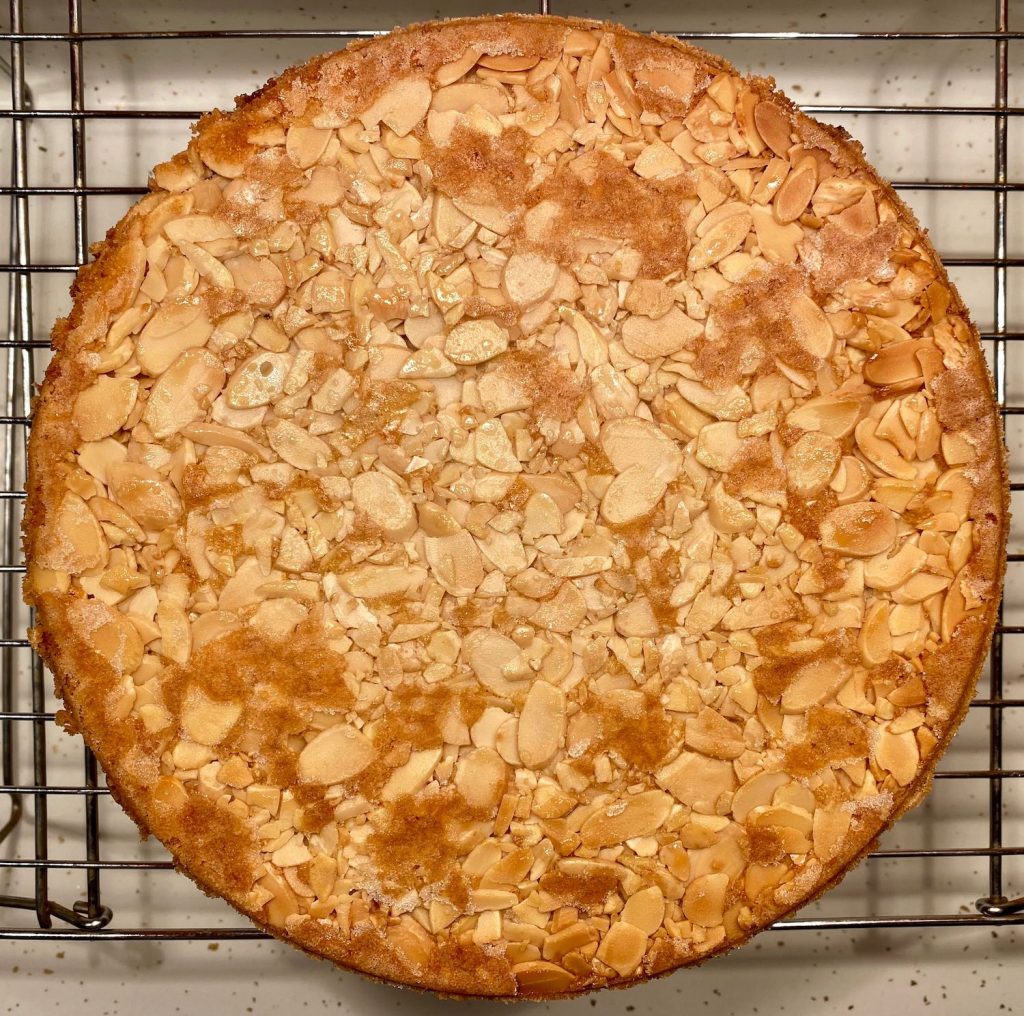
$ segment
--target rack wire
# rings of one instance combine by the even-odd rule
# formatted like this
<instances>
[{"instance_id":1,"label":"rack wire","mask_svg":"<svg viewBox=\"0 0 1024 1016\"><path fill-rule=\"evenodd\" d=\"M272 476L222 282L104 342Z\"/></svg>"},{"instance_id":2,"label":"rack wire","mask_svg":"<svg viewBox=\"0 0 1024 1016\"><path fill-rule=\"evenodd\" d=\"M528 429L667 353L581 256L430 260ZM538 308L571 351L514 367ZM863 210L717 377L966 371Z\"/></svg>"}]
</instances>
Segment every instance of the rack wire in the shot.
<instances>
[{"instance_id":1,"label":"rack wire","mask_svg":"<svg viewBox=\"0 0 1024 1016\"><path fill-rule=\"evenodd\" d=\"M10 61L0 58L0 75L11 78L11 108L0 110L0 124L10 129L11 183L0 188L10 208L10 258L0 266L8 297L8 335L0 340L3 380L3 413L0 417L0 595L0 802L0 878L23 869L31 873L32 893L0 895L0 939L117 940L198 940L262 938L253 927L184 927L162 926L120 925L101 893L103 872L141 872L148 878L176 879L170 860L107 857L98 805L108 793L91 752L82 747L81 779L73 784L56 785L47 780L47 749L56 732L54 712L48 710L42 663L29 646L19 592L23 567L19 535L31 398L36 378L35 350L46 349L49 322L33 315L33 288L45 275L71 273L87 260L89 198L129 197L147 192L141 185L93 186L88 183L87 123L99 120L194 120L202 111L179 109L91 109L86 102L85 52L94 42L149 43L196 40L313 39L335 46L381 33L373 29L254 29L91 32L84 30L81 0L67 0L66 30L26 32L23 0L10 0L10 31L0 33ZM995 0L992 28L984 31L832 32L796 31L681 31L670 33L691 41L787 41L808 45L861 42L991 43L994 93L988 105L935 105L809 104L802 108L815 115L984 117L993 123L991 180L898 179L897 190L991 194L994 228L991 256L943 258L947 266L990 269L994 312L981 337L990 353L998 401L1005 420L1024 414L1024 405L1008 405L1012 364L1011 354L1024 335L1009 328L1009 270L1024 267L1024 257L1009 255L1008 211L1011 195L1024 191L1024 181L1010 179L1010 123L1024 114L1024 107L1010 105L1011 45L1024 41L1024 31L1010 31L1010 0ZM864 913L833 917L802 916L778 923L780 931L1024 925L1024 897L1012 898L1004 879L1004 859L1024 855L1024 840L1006 836L1011 784L1024 787L1024 769L1003 765L1008 752L1006 715L1024 708L1024 698L1005 696L1005 639L1024 635L1024 625L1007 625L1001 608L984 691L971 704L973 711L988 715L987 764L939 770L937 781L966 781L985 789L988 842L982 846L876 850L871 859L915 864L937 859L980 861L987 875L979 886L964 877L957 888L962 904L945 912ZM40 263L32 257L31 198L62 197L73 203L73 263ZM64 120L70 127L72 179L70 186L31 184L27 149L34 122ZM66 45L69 94L65 108L36 108L26 80L27 47L42 42ZM82 801L81 837L84 858L49 856L54 834L48 819L50 802L71 797ZM56 871L81 873L81 898L54 899L49 876ZM30 827L32 856L9 856L17 834ZM27 751L16 751L18 736L28 737ZM1010 553L1009 564L1024 562L1024 553ZM540 0L539 12L549 13L553 4ZM1024 482L1013 482L1012 491L1024 491Z\"/></svg>"}]
</instances>

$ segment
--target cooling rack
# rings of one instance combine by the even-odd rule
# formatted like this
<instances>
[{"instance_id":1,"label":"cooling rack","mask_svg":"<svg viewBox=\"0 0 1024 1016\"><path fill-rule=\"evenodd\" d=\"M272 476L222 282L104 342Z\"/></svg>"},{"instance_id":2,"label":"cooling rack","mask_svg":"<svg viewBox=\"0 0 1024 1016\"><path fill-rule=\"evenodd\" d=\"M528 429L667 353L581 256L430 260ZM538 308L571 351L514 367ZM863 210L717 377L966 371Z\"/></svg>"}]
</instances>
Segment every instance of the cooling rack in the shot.
<instances>
[{"instance_id":1,"label":"cooling rack","mask_svg":"<svg viewBox=\"0 0 1024 1016\"><path fill-rule=\"evenodd\" d=\"M0 339L3 404L0 419L0 885L0 938L88 940L246 939L264 937L250 926L195 926L154 908L144 919L126 920L104 894L101 880L112 874L136 873L139 880L181 880L169 860L150 849L125 847L101 831L101 807L109 795L92 754L79 744L75 776L48 780L52 747L68 737L56 724L48 680L25 635L30 620L19 599L23 563L19 536L30 404L51 321L34 312L33 299L48 277L69 277L88 257L88 203L107 198L131 199L147 189L138 185L89 185L87 171L89 126L99 121L195 120L202 110L177 108L115 109L88 105L87 51L98 44L157 46L169 43L310 39L327 48L380 33L374 29L340 28L90 31L83 24L83 0L69 0L65 11L54 1L46 31L26 30L26 4L10 0L9 31L0 32L0 81L10 80L10 108L0 109L0 123L11 157L9 182L0 185L0 198L9 204L10 258L0 265L0 285L7 290L7 336ZM1024 884L1003 872L1009 859L1024 857L1024 785L1024 770L1010 764L1024 749L1024 698L1012 696L1011 639L1024 639L1024 626L1001 611L987 670L970 711L981 740L963 765L951 751L936 776L936 790L954 782L974 790L984 836L965 845L934 846L927 815L914 846L883 846L866 861L870 881L877 866L899 864L913 903L894 911L878 904L878 894L839 896L840 912L809 910L776 926L779 931L974 926L990 928L1024 923ZM1007 431L1024 412L1024 332L1009 327L1021 315L1010 273L1024 267L1024 257L1011 256L1010 202L1024 187L1010 144L1010 129L1024 109L1011 103L1011 58L1024 42L1024 32L1011 30L1011 0L995 0L989 29L964 31L725 31L679 25L670 34L700 43L785 42L823 51L828 44L907 43L986 47L991 70L991 101L985 105L941 101L899 104L809 103L803 109L826 120L858 115L868 125L883 118L939 117L951 125L978 118L990 126L991 155L985 179L896 178L898 190L941 197L972 194L991 202L991 254L943 257L948 268L990 272L991 314L980 322ZM70 140L71 182L58 185L33 182L29 154L33 133L43 121L64 121ZM66 100L38 109L28 84L33 43L55 44L66 52ZM73 258L66 263L33 258L40 227L37 200L44 198L70 202ZM952 862L951 892L935 893L935 864ZM52 821L52 810L72 799L74 820ZM1012 586L1024 553L1008 554L1008 585ZM560 4L540 1L539 12L561 13ZM1011 480L1024 464L1016 462L1011 439ZM645 26L640 3L631 13ZM928 906L939 896L946 906Z\"/></svg>"}]
</instances>

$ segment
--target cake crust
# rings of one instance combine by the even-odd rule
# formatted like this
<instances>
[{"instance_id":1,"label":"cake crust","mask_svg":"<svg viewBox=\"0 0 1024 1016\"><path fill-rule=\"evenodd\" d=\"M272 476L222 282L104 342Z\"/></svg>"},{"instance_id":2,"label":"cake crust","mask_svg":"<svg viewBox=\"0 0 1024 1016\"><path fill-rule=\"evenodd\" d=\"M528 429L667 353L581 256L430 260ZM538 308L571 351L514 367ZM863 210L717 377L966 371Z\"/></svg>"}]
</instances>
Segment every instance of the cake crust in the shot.
<instances>
[{"instance_id":1,"label":"cake crust","mask_svg":"<svg viewBox=\"0 0 1024 1016\"><path fill-rule=\"evenodd\" d=\"M180 870L272 934L366 975L456 996L545 997L627 985L728 950L839 882L880 834L928 792L934 768L967 709L996 622L1009 515L1006 458L978 333L923 231L846 132L810 121L764 78L740 78L727 62L680 42L611 25L548 17L507 16L420 25L322 56L200 121L188 150L155 170L153 189L110 233L75 280L73 312L53 329L55 351L35 407L24 529L34 644L55 675L62 717L97 752L113 795L140 827L166 844ZM280 404L312 384L323 416L342 415L353 431L295 435L285 412L243 427L244 418L211 414L199 390L241 390L237 372L251 357L291 355L300 329L284 322L285 303L359 335L350 297L299 288L327 267L345 276L345 287L368 263L338 255L370 227L315 169L347 145L354 166L373 131L387 133L392 163L377 170L451 199L455 231L473 222L475 251L501 253L504 308L476 294L437 344L405 339L403 369L424 348L435 353L402 373L328 355L311 340L306 375L267 401ZM532 544L544 548L579 514L590 541L546 573L543 623L455 615L489 576L510 574L500 527L481 536L476 586L455 565L437 564L437 542L411 557L380 555L412 539L374 436L415 408L435 377L487 378L518 393L496 414L478 397L474 483L522 472L528 453L509 440L525 388L536 417L583 431L595 369L607 365L641 394L630 414L596 410L597 441L547 438L548 458L579 462L579 500L559 509L556 489L535 502L564 527L542 529ZM310 510L341 514L336 544L347 558L285 567L280 532L271 553L276 586L262 602L300 606L282 620L243 598L225 611L224 589L254 544L204 543L207 576L191 564L186 518L214 516L221 499L258 486L270 500L300 512L303 483L276 490L275 462L319 480ZM527 87L530 70L609 61L596 95L584 89L579 139L567 148L586 169L542 177L523 153L567 112L536 132L526 117L513 126L481 103ZM251 312L286 338L206 335L164 362L169 325L140 351L156 243L193 267L194 291L213 327ZM345 228L310 242L325 213L283 204L278 221L293 222L320 267L268 280L270 209L217 203L233 181L271 189L321 186ZM686 596L679 570L669 575L677 600L654 594L656 557L642 539L683 537L703 515L712 539L732 547L733 586ZM429 632L411 631L423 617L401 617L416 645L457 632L456 658L439 642L428 666L446 666L430 681L399 653L352 641L419 587L367 568L400 568L443 591ZM385 230L376 248L403 312L379 307L379 325L439 315ZM775 586L739 565L775 508L802 584ZM488 631L525 651L542 635L547 648L527 681L466 661ZM182 426L162 415L152 392L187 355L197 412ZM617 621L603 627L590 569L622 570ZM513 745L460 732L507 704L519 727ZM270 682L297 710L237 705L228 692ZM199 476L206 450L237 450L253 483L219 487L231 455ZM476 516L426 521L431 540L476 541ZM585 127L603 117L622 133L623 160L597 150ZM319 619L327 576L342 575L347 621ZM479 88L469 109L438 110L437 90L471 79ZM618 274L619 309L595 329L601 276ZM142 623L125 620L127 603L174 574ZM427 863L416 847L435 839L439 870L409 882L408 868ZM589 670L573 630L614 649ZM529 600L526 584L494 579L489 598ZM521 530L526 500L506 486L502 511ZM857 199L820 192L825 176L856 183ZM387 709L361 697L383 669ZM679 380L670 400L651 379L669 367ZM357 363L358 403L346 402L344 369ZM388 344L372 326L345 350ZM767 411L783 411L737 438L738 425ZM347 474L334 466L361 449L366 461ZM675 535L666 497L691 527ZM562 281L581 260L602 271ZM773 610L771 623L750 624L752 612Z\"/></svg>"}]
</instances>

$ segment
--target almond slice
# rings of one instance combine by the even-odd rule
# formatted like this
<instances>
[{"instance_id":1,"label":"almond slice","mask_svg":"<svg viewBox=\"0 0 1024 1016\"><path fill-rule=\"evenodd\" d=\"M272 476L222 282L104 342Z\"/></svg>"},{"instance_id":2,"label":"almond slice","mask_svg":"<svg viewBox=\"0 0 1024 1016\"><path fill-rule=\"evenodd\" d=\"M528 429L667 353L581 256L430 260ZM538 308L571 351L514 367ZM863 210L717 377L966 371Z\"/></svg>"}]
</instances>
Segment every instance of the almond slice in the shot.
<instances>
[{"instance_id":1,"label":"almond slice","mask_svg":"<svg viewBox=\"0 0 1024 1016\"><path fill-rule=\"evenodd\" d=\"M609 525L617 527L626 526L651 514L664 497L667 487L666 481L649 472L641 465L634 465L619 473L607 488L600 507L601 515Z\"/></svg>"},{"instance_id":2,"label":"almond slice","mask_svg":"<svg viewBox=\"0 0 1024 1016\"><path fill-rule=\"evenodd\" d=\"M874 502L860 501L836 508L821 522L821 538L822 546L846 556L857 557L873 557L888 550L896 540L897 528L892 512L887 508Z\"/></svg>"},{"instance_id":3,"label":"almond slice","mask_svg":"<svg viewBox=\"0 0 1024 1016\"><path fill-rule=\"evenodd\" d=\"M297 766L299 778L303 783L334 784L350 779L367 768L376 756L376 750L372 742L359 730L346 723L330 727L316 735L299 754Z\"/></svg>"},{"instance_id":4,"label":"almond slice","mask_svg":"<svg viewBox=\"0 0 1024 1016\"><path fill-rule=\"evenodd\" d=\"M115 378L101 375L93 385L81 391L75 401L71 418L84 441L97 441L112 435L123 427L135 406L139 390L139 382L132 378Z\"/></svg>"},{"instance_id":5,"label":"almond slice","mask_svg":"<svg viewBox=\"0 0 1024 1016\"><path fill-rule=\"evenodd\" d=\"M554 758L564 739L566 712L565 696L561 689L544 681L537 680L533 683L526 698L518 724L518 751L523 764L533 769L542 769Z\"/></svg>"},{"instance_id":6,"label":"almond slice","mask_svg":"<svg viewBox=\"0 0 1024 1016\"><path fill-rule=\"evenodd\" d=\"M641 315L632 315L626 318L622 325L622 343L632 355L642 359L651 359L671 355L683 349L691 348L696 338L702 334L703 326L689 317L675 305L669 312L660 318L654 319Z\"/></svg>"},{"instance_id":7,"label":"almond slice","mask_svg":"<svg viewBox=\"0 0 1024 1016\"><path fill-rule=\"evenodd\" d=\"M591 848L612 846L634 838L649 835L661 827L668 818L672 805L672 797L662 791L652 790L626 797L597 811L586 820L579 830L584 846Z\"/></svg>"}]
</instances>

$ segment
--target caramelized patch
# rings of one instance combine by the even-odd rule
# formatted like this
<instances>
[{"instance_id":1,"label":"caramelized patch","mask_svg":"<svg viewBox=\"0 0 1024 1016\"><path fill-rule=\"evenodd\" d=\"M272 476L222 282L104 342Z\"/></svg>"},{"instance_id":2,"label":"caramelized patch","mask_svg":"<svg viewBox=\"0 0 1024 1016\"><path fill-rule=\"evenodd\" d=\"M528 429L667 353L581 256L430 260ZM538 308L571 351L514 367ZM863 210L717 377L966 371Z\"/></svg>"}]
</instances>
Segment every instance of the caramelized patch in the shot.
<instances>
[{"instance_id":1,"label":"caramelized patch","mask_svg":"<svg viewBox=\"0 0 1024 1016\"><path fill-rule=\"evenodd\" d=\"M495 204L504 209L511 210L519 206L531 182L532 173L525 159L531 148L531 139L520 127L505 129L497 139L460 122L452 132L449 143L445 148L437 148L426 132L421 132L424 161L432 168L435 188L452 197L463 198L478 204Z\"/></svg>"},{"instance_id":2,"label":"caramelized patch","mask_svg":"<svg viewBox=\"0 0 1024 1016\"><path fill-rule=\"evenodd\" d=\"M512 350L502 356L496 369L497 373L507 378L519 388L530 394L536 416L553 418L563 422L572 420L584 394L583 388L576 380L571 371L544 349Z\"/></svg>"},{"instance_id":3,"label":"caramelized patch","mask_svg":"<svg viewBox=\"0 0 1024 1016\"><path fill-rule=\"evenodd\" d=\"M529 194L529 207L534 208L543 202L552 202L557 210L540 235L528 235L523 223L513 236L519 246L546 252L563 264L569 264L578 259L577 247L582 239L607 239L622 242L642 255L642 273L649 278L660 278L673 271L685 268L687 257L686 218L696 199L693 183L688 172L664 181L644 180L610 155L594 152L557 166L555 172Z\"/></svg>"},{"instance_id":4,"label":"caramelized patch","mask_svg":"<svg viewBox=\"0 0 1024 1016\"><path fill-rule=\"evenodd\" d=\"M284 642L271 642L248 626L206 644L193 653L187 667L171 664L160 673L160 688L171 714L179 714L187 689L194 686L213 701L242 703L243 713L223 745L225 753L237 752L252 755L257 772L270 783L304 793L310 789L298 787L296 768L297 753L287 744L288 738L309 728L309 715L316 711L339 712L349 709L355 699L345 679L346 669L344 659L327 647L321 628L310 620L298 625L292 637Z\"/></svg>"},{"instance_id":5,"label":"caramelized patch","mask_svg":"<svg viewBox=\"0 0 1024 1016\"><path fill-rule=\"evenodd\" d=\"M616 700L592 695L584 708L585 712L597 717L600 725L598 735L588 749L587 754L594 755L607 751L615 752L631 767L643 773L651 773L660 766L666 756L682 740L682 729L672 724L656 696L647 696L638 716L624 710Z\"/></svg>"},{"instance_id":6,"label":"caramelized patch","mask_svg":"<svg viewBox=\"0 0 1024 1016\"><path fill-rule=\"evenodd\" d=\"M800 245L800 259L808 270L815 289L824 295L833 292L849 280L868 278L883 273L891 273L890 257L895 249L899 235L899 228L896 222L886 222L864 236L858 236L833 223L828 223L814 235L813 239L807 239Z\"/></svg>"},{"instance_id":7,"label":"caramelized patch","mask_svg":"<svg viewBox=\"0 0 1024 1016\"><path fill-rule=\"evenodd\" d=\"M842 708L833 706L815 706L808 711L807 726L803 739L787 749L785 757L785 770L796 777L810 776L827 765L866 758L869 750L868 737L863 722L853 714Z\"/></svg>"},{"instance_id":8,"label":"caramelized patch","mask_svg":"<svg viewBox=\"0 0 1024 1016\"><path fill-rule=\"evenodd\" d=\"M820 525L825 518L838 504L836 493L827 488L812 498L789 497L783 519L796 528L805 538L816 541L820 539Z\"/></svg>"},{"instance_id":9,"label":"caramelized patch","mask_svg":"<svg viewBox=\"0 0 1024 1016\"><path fill-rule=\"evenodd\" d=\"M747 824L746 829L746 854L751 863L764 864L771 864L780 860L786 856L785 847L779 834L772 828L767 826L760 827Z\"/></svg>"},{"instance_id":10,"label":"caramelized patch","mask_svg":"<svg viewBox=\"0 0 1024 1016\"><path fill-rule=\"evenodd\" d=\"M238 485L235 476L212 475L203 462L186 464L182 472L181 489L181 499L185 516L194 509L204 507L217 496L238 490Z\"/></svg>"},{"instance_id":11,"label":"caramelized patch","mask_svg":"<svg viewBox=\"0 0 1024 1016\"><path fill-rule=\"evenodd\" d=\"M359 406L348 415L341 429L345 439L355 445L361 444L371 436L377 435L386 441L394 440L395 433L408 409L418 401L422 393L414 383L405 381L378 381L368 383L361 393Z\"/></svg>"},{"instance_id":12,"label":"caramelized patch","mask_svg":"<svg viewBox=\"0 0 1024 1016\"><path fill-rule=\"evenodd\" d=\"M803 275L795 268L787 267L760 272L753 280L730 288L715 298L709 317L720 334L714 341L703 335L698 337L694 367L707 386L718 391L736 384L740 377L772 372L776 357L797 370L814 372L820 362L798 342L790 316L790 308L795 298L806 292Z\"/></svg>"},{"instance_id":13,"label":"caramelized patch","mask_svg":"<svg viewBox=\"0 0 1024 1016\"><path fill-rule=\"evenodd\" d=\"M540 889L554 897L568 906L579 906L590 911L600 911L610 896L618 889L619 879L612 868L596 867L592 874L580 875L560 870L551 871L541 877L539 883Z\"/></svg>"},{"instance_id":14,"label":"caramelized patch","mask_svg":"<svg viewBox=\"0 0 1024 1016\"><path fill-rule=\"evenodd\" d=\"M500 511L521 511L535 491L517 476L504 497L495 504Z\"/></svg>"},{"instance_id":15,"label":"caramelized patch","mask_svg":"<svg viewBox=\"0 0 1024 1016\"><path fill-rule=\"evenodd\" d=\"M466 851L458 841L476 823L487 820L484 810L470 808L454 788L446 788L437 794L406 795L384 807L383 814L374 820L374 830L367 840L366 847L375 876L367 891L383 900L398 900L412 892L419 893L429 889L429 896L443 898L460 910L465 910L469 900L469 885L459 866L459 859Z\"/></svg>"},{"instance_id":16,"label":"caramelized patch","mask_svg":"<svg viewBox=\"0 0 1024 1016\"><path fill-rule=\"evenodd\" d=\"M773 453L769 439L765 437L745 438L724 480L725 490L735 497L746 497L762 495L780 499L784 496L786 488L786 473Z\"/></svg>"}]
</instances>

